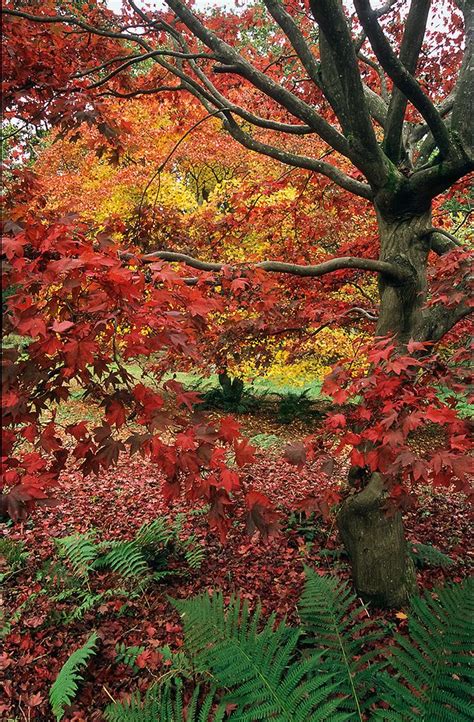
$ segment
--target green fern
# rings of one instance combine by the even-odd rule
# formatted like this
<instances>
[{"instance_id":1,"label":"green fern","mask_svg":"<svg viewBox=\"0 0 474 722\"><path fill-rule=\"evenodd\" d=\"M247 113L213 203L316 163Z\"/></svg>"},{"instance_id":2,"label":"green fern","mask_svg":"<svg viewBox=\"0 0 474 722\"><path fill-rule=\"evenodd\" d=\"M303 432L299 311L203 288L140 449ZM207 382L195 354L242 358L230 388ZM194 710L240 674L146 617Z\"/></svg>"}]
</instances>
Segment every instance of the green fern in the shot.
<instances>
[{"instance_id":1,"label":"green fern","mask_svg":"<svg viewBox=\"0 0 474 722\"><path fill-rule=\"evenodd\" d=\"M391 705L391 711L379 712L375 718L400 722L468 722L474 719L474 708L471 703L474 678L472 665L474 606L474 581L470 579L460 585L446 587L436 591L436 599L428 592L424 597L413 599L409 619L410 640L400 635L396 636L397 645L391 648L389 663L397 674L382 674L381 697Z\"/></svg>"},{"instance_id":2,"label":"green fern","mask_svg":"<svg viewBox=\"0 0 474 722\"><path fill-rule=\"evenodd\" d=\"M117 541L109 543L109 551L104 555L97 559L94 566L97 568L108 568L125 578L140 578L144 579L148 574L149 568L145 558L139 546L133 541Z\"/></svg>"},{"instance_id":3,"label":"green fern","mask_svg":"<svg viewBox=\"0 0 474 722\"><path fill-rule=\"evenodd\" d=\"M198 669L209 670L218 685L229 690L226 701L236 703L239 707L231 719L243 722L271 719L275 722L292 722L297 719L311 722L330 719L335 722L347 720L347 716L338 711L342 700L335 696L339 686L331 673L320 673L321 654L314 654L300 660L297 648L300 632L281 623L275 627L275 618L273 614L260 632L260 608L251 616L246 600L242 605L239 599L232 598L225 611L222 594L218 593L211 597L206 594L189 601L173 601L183 619L186 647Z\"/></svg>"},{"instance_id":4,"label":"green fern","mask_svg":"<svg viewBox=\"0 0 474 722\"><path fill-rule=\"evenodd\" d=\"M80 603L70 612L63 615L62 620L64 624L69 624L78 621L83 618L85 614L112 597L127 596L126 590L121 588L116 589L111 589L98 593L83 592L80 597Z\"/></svg>"},{"instance_id":5,"label":"green fern","mask_svg":"<svg viewBox=\"0 0 474 722\"><path fill-rule=\"evenodd\" d=\"M299 608L303 628L290 628L283 622L276 626L274 615L263 625L260 620L260 608L251 614L247 603L233 597L225 607L222 594L205 595L189 600L173 600L182 617L185 637L184 652L174 655L167 646L160 650L166 660L172 660L164 686L150 690L143 699L136 694L130 701L107 708L106 717L109 722L145 722L155 720L182 722L181 679L212 678L214 684L225 692L221 705L234 702L237 708L230 715L231 722L254 722L270 719L274 722L316 721L347 722L351 720L377 719L398 722L467 722L474 718L474 711L469 705L472 678L471 655L472 621L474 617L474 582L439 590L436 595L414 600L409 621L410 638L398 634L384 670L381 663L373 663L373 656L382 650L366 651L365 646L373 644L382 633L358 618L367 611L359 605L345 584L332 577L321 577L307 568L307 580ZM195 690L189 719L194 722L200 700L198 722L212 721L213 702ZM380 700L388 702L390 709L380 710ZM171 680L177 688L172 694Z\"/></svg>"},{"instance_id":6,"label":"green fern","mask_svg":"<svg viewBox=\"0 0 474 722\"><path fill-rule=\"evenodd\" d=\"M443 568L447 568L453 565L454 563L453 559L441 552L433 546L419 543L411 544L411 555L418 567L431 566Z\"/></svg>"},{"instance_id":7,"label":"green fern","mask_svg":"<svg viewBox=\"0 0 474 722\"><path fill-rule=\"evenodd\" d=\"M213 689L203 696L199 684L195 689L185 711L181 683L177 682L177 687L167 684L149 689L143 698L139 693L135 693L127 702L116 703L107 707L104 713L105 719L110 722L223 722L225 714L225 705L221 703L213 710L216 705L215 690Z\"/></svg>"},{"instance_id":8,"label":"green fern","mask_svg":"<svg viewBox=\"0 0 474 722\"><path fill-rule=\"evenodd\" d=\"M165 518L161 517L147 524L142 525L135 536L135 541L140 547L154 545L158 544L166 547L172 540L174 536L173 530L169 526L168 522Z\"/></svg>"},{"instance_id":9,"label":"green fern","mask_svg":"<svg viewBox=\"0 0 474 722\"><path fill-rule=\"evenodd\" d=\"M82 647L73 652L62 667L57 677L50 690L49 696L53 714L58 721L63 718L65 707L71 704L76 694L78 688L78 684L82 679L79 670L86 665L88 661L96 652L95 648L97 639L97 635L94 631Z\"/></svg>"},{"instance_id":10,"label":"green fern","mask_svg":"<svg viewBox=\"0 0 474 722\"><path fill-rule=\"evenodd\" d=\"M163 661L169 665L167 674L169 678L176 677L188 679L193 678L195 670L189 655L184 651L172 652L168 644L156 650L162 655Z\"/></svg>"},{"instance_id":11,"label":"green fern","mask_svg":"<svg viewBox=\"0 0 474 722\"><path fill-rule=\"evenodd\" d=\"M24 568L29 556L29 553L26 549L26 544L22 541L14 541L7 537L0 539L0 557L5 561L7 568L6 572L0 574L0 583L4 583L7 578Z\"/></svg>"},{"instance_id":12,"label":"green fern","mask_svg":"<svg viewBox=\"0 0 474 722\"><path fill-rule=\"evenodd\" d=\"M77 534L55 540L60 556L67 559L72 569L75 576L83 578L88 576L92 568L92 564L96 558L98 553L98 546L94 542L92 533Z\"/></svg>"},{"instance_id":13,"label":"green fern","mask_svg":"<svg viewBox=\"0 0 474 722\"><path fill-rule=\"evenodd\" d=\"M347 584L332 576L320 576L312 570L306 567L306 582L298 608L303 627L311 642L311 646L321 650L321 669L335 675L340 684L340 690L346 697L344 708L357 719L363 720L363 709L371 703L372 699L364 699L364 691L369 687L368 682L378 670L378 666L370 665L374 652L365 650L366 644L371 644L382 636L381 630L377 630L370 619L360 621L361 614L366 614Z\"/></svg>"},{"instance_id":14,"label":"green fern","mask_svg":"<svg viewBox=\"0 0 474 722\"><path fill-rule=\"evenodd\" d=\"M205 548L199 543L194 535L192 535L179 543L183 552L186 562L191 569L198 569L201 567L205 554Z\"/></svg>"},{"instance_id":15,"label":"green fern","mask_svg":"<svg viewBox=\"0 0 474 722\"><path fill-rule=\"evenodd\" d=\"M118 643L115 648L116 650L116 662L124 664L134 669L137 669L136 662L137 659L140 654L145 651L146 648L143 646L128 646L123 643Z\"/></svg>"}]
</instances>

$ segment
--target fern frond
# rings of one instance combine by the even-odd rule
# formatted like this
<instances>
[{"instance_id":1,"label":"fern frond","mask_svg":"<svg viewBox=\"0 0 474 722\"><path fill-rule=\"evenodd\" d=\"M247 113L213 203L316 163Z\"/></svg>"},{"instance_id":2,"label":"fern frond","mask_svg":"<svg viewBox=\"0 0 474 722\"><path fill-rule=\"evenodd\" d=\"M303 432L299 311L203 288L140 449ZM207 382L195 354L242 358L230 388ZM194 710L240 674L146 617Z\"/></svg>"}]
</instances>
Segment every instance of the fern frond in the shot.
<instances>
[{"instance_id":1,"label":"fern frond","mask_svg":"<svg viewBox=\"0 0 474 722\"><path fill-rule=\"evenodd\" d=\"M454 560L431 545L418 543L410 545L410 553L415 563L419 566L431 566L443 568L448 568L454 564Z\"/></svg>"},{"instance_id":2,"label":"fern frond","mask_svg":"<svg viewBox=\"0 0 474 722\"><path fill-rule=\"evenodd\" d=\"M194 535L192 535L179 543L183 550L185 559L191 569L199 569L205 556L205 548L199 543Z\"/></svg>"},{"instance_id":3,"label":"fern frond","mask_svg":"<svg viewBox=\"0 0 474 722\"><path fill-rule=\"evenodd\" d=\"M176 687L169 684L150 688L143 697L137 692L126 702L118 702L108 706L104 712L105 719L110 722L222 722L225 714L225 704L218 704L216 709L212 711L216 704L215 689L211 689L203 698L199 684L195 689L185 713L181 686L179 682Z\"/></svg>"},{"instance_id":4,"label":"fern frond","mask_svg":"<svg viewBox=\"0 0 474 722\"><path fill-rule=\"evenodd\" d=\"M136 661L139 655L147 649L143 646L128 646L123 643L117 643L116 646L116 663L122 663L132 668L136 668Z\"/></svg>"},{"instance_id":5,"label":"fern frond","mask_svg":"<svg viewBox=\"0 0 474 722\"><path fill-rule=\"evenodd\" d=\"M92 568L92 564L98 553L98 546L93 540L93 534L89 532L84 534L77 534L55 540L60 556L67 559L76 577L87 577Z\"/></svg>"},{"instance_id":6,"label":"fern frond","mask_svg":"<svg viewBox=\"0 0 474 722\"><path fill-rule=\"evenodd\" d=\"M367 667L374 653L364 651L364 646L369 642L373 642L382 636L382 632L376 629L371 620L359 621L363 608L359 605L353 610L356 599L345 582L329 575L322 577L309 568L305 568L306 582L298 607L303 627L311 640L311 644L321 651L321 667L325 672L333 674L340 684L340 690L346 697L344 708L359 719L363 718L362 712L367 703L364 699L365 690L369 687L367 683L377 670L378 666Z\"/></svg>"},{"instance_id":7,"label":"fern frond","mask_svg":"<svg viewBox=\"0 0 474 722\"><path fill-rule=\"evenodd\" d=\"M239 599L233 597L225 610L221 593L210 597L206 594L191 600L173 602L183 618L186 648L199 668L209 670L218 684L230 691L225 700L237 703L238 709L232 718L241 722L253 722L270 718L276 722L287 722L304 719L312 722L328 718L320 716L319 709L330 703L334 720L347 720L347 716L339 716L336 711L342 701L335 696L339 686L331 673L320 673L320 654L312 655L301 662L297 657L297 646L300 635L300 630L290 628L283 622L275 627L275 617L271 617L260 632L260 608L251 615L246 600L242 605Z\"/></svg>"},{"instance_id":8,"label":"fern frond","mask_svg":"<svg viewBox=\"0 0 474 722\"><path fill-rule=\"evenodd\" d=\"M139 547L154 545L161 545L166 546L170 543L174 536L173 532L165 518L160 517L147 524L142 525L136 534L135 538L135 542Z\"/></svg>"},{"instance_id":9,"label":"fern frond","mask_svg":"<svg viewBox=\"0 0 474 722\"><path fill-rule=\"evenodd\" d=\"M471 698L473 677L472 656L473 647L474 595L474 583L471 578L461 585L451 586L436 590L436 599L429 593L412 601L409 623L410 639L397 634L397 645L391 648L389 664L396 671L396 675L383 674L381 678L383 698L391 705L390 717L379 712L377 718L394 720L401 722L416 720L423 722L470 722L474 717L474 709Z\"/></svg>"},{"instance_id":10,"label":"fern frond","mask_svg":"<svg viewBox=\"0 0 474 722\"><path fill-rule=\"evenodd\" d=\"M97 560L94 566L102 568L108 567L118 574L125 578L136 578L145 577L149 571L148 565L140 548L134 541L110 542L110 547L108 552Z\"/></svg>"},{"instance_id":11,"label":"fern frond","mask_svg":"<svg viewBox=\"0 0 474 722\"><path fill-rule=\"evenodd\" d=\"M85 614L106 600L112 597L127 596L126 590L121 588L117 588L115 589L111 589L98 593L84 592L82 595L82 600L80 603L72 612L64 614L63 618L64 624L68 624L72 622L77 621L83 618Z\"/></svg>"},{"instance_id":12,"label":"fern frond","mask_svg":"<svg viewBox=\"0 0 474 722\"><path fill-rule=\"evenodd\" d=\"M57 677L50 690L49 696L53 714L56 718L56 720L60 720L64 714L64 708L72 703L77 691L79 682L82 678L79 670L86 665L88 661L96 652L95 646L97 639L97 635L94 631L83 646L73 652L62 667Z\"/></svg>"}]
</instances>

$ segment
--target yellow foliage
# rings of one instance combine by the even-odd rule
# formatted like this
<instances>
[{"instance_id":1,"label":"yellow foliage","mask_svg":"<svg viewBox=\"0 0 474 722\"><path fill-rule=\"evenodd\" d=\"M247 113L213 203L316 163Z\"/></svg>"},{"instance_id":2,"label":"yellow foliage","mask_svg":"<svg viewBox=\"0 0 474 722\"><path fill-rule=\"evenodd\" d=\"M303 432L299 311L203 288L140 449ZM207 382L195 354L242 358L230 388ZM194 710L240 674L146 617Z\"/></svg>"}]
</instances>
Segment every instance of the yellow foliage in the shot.
<instances>
[{"instance_id":1,"label":"yellow foliage","mask_svg":"<svg viewBox=\"0 0 474 722\"><path fill-rule=\"evenodd\" d=\"M309 338L298 351L299 361L292 360L292 340L280 340L268 339L265 345L265 359L254 353L257 342L250 342L245 346L246 356L245 360L234 361L229 368L233 375L246 379L250 379L258 377L268 379L276 383L301 387L314 380L322 380L331 370L333 365L344 358L354 358L352 369L357 370L366 366L366 358L357 355L357 351L364 339L364 335L349 330L325 328L313 337ZM266 365L267 353L271 359L270 364Z\"/></svg>"}]
</instances>

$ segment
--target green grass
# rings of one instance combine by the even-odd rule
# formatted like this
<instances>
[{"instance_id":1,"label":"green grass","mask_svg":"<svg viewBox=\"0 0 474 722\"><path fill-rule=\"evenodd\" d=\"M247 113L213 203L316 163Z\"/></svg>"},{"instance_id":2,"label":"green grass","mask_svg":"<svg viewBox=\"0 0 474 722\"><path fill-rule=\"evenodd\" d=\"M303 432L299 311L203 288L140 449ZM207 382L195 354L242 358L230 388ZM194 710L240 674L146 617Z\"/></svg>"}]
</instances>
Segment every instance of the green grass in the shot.
<instances>
[{"instance_id":1,"label":"green grass","mask_svg":"<svg viewBox=\"0 0 474 722\"><path fill-rule=\"evenodd\" d=\"M271 380L263 378L259 378L245 384L245 389L257 395L272 394L285 394L294 393L301 394L303 390L308 389L308 398L315 400L320 399L325 397L321 395L321 388L322 382L318 380L309 381L303 387L297 386L292 386L288 384L277 383ZM205 378L196 372L185 373L183 372L177 372L173 374L168 374L163 378L174 378L186 387L192 387L198 390L205 390L219 385L217 374L211 374Z\"/></svg>"}]
</instances>

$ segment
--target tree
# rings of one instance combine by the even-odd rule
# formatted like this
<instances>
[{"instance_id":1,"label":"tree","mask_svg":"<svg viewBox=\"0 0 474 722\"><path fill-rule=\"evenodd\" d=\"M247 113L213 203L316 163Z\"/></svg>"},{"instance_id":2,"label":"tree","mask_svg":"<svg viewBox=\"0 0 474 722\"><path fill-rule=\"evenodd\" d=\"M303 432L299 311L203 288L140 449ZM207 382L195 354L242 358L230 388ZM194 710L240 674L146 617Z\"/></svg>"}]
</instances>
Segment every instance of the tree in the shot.
<instances>
[{"instance_id":1,"label":"tree","mask_svg":"<svg viewBox=\"0 0 474 722\"><path fill-rule=\"evenodd\" d=\"M326 255L328 248L335 249L374 232L372 219L366 217L366 202L348 203L348 194L320 177L300 168L282 169L279 161L249 151L231 139L223 146L224 131L216 117L196 127L203 114L194 96L150 96L131 99L124 107L121 99L109 98L103 102L109 124L120 127L120 152L104 152L101 132L85 122L68 132L54 129L43 143L33 165L41 188L37 202L60 216L74 210L82 219L99 227L117 218L116 233L125 239L133 239L146 250L176 247L208 261L216 256L230 263L263 260L270 251L275 259L294 257L304 231L305 247L298 250L300 261ZM215 315L199 338L201 367L205 371L227 370L230 375L245 378L269 372L281 379L293 378L297 369L302 376L322 378L333 360L347 356L352 339L343 329L335 332L323 317L324 305L332 318L352 326L374 319L370 312L373 303L359 288L348 286L333 292L328 284L324 304L319 300L317 315L310 298L312 281L292 283L290 276L265 276L257 282L226 279L219 292L226 297L226 314ZM244 387L240 378L231 379L222 373L223 392L238 403ZM313 138L314 153L322 152ZM297 363L287 363L292 356Z\"/></svg>"},{"instance_id":2,"label":"tree","mask_svg":"<svg viewBox=\"0 0 474 722\"><path fill-rule=\"evenodd\" d=\"M125 98L142 93L189 92L201 102L209 116L218 117L229 135L250 150L321 175L357 197L370 201L376 211L379 239L378 258L355 256L334 257L312 266L269 261L256 264L265 271L317 278L342 269L358 269L378 275L380 299L376 336L394 338L393 348L405 359L408 345L418 353L441 341L469 313L464 276L454 280L454 294L438 294L438 303L430 298L427 279L431 251L445 259L445 269L458 270L465 268L457 240L448 232L432 226L432 209L434 201L474 168L470 128L473 86L472 52L474 7L472 0L449 0L430 14L431 0L391 1L373 10L368 0L354 0L355 14L351 17L341 0L311 0L307 3L262 0L268 16L263 16L260 4L241 14L241 24L252 23L271 43L271 57L258 57L251 46L244 43L233 17L221 12L203 17L180 0L166 0L169 10L146 14L133 0L128 0L122 16L118 17L100 7L68 12L46 4L35 14L6 5L7 29L21 46L19 27L61 27L82 41L89 37L88 57L96 62L85 62L83 45L73 74L65 67L59 82L38 84L30 77L15 95L17 105L37 107L46 102L60 103L65 123L87 102L100 106L102 92ZM354 563L355 583L360 593L384 603L399 605L407 598L411 577L400 514L387 519L383 506L386 485L377 463L363 483L363 490L344 505L338 522ZM195 269L219 274L224 265L218 262L204 262L179 253L160 251L146 258L180 261ZM325 145L325 158L307 155L308 139L316 135ZM136 73L140 65L153 59L153 67L144 74ZM70 57L70 35L62 39ZM141 32L126 29L138 25ZM386 371L397 375L393 365Z\"/></svg>"}]
</instances>

